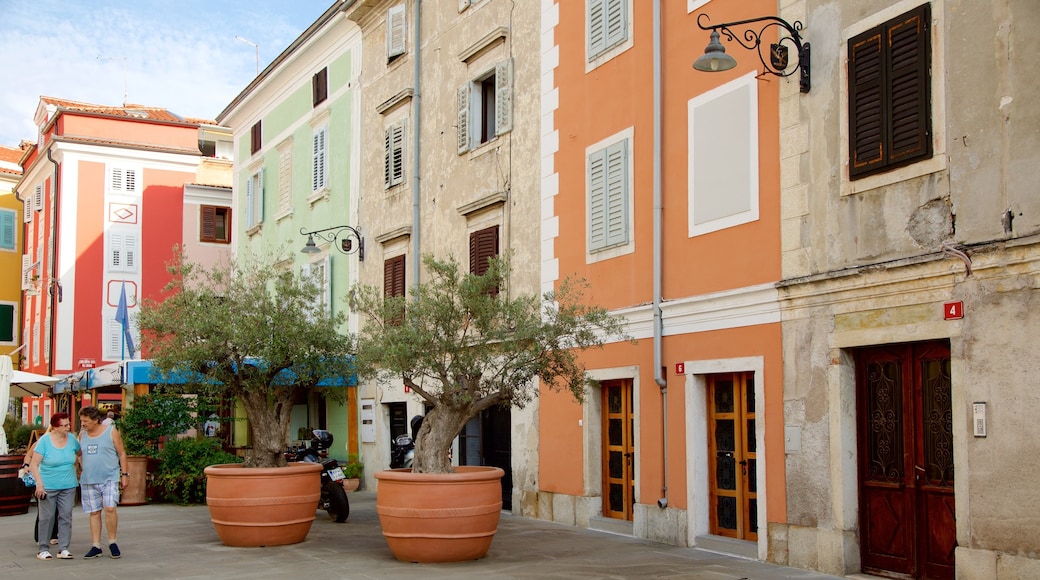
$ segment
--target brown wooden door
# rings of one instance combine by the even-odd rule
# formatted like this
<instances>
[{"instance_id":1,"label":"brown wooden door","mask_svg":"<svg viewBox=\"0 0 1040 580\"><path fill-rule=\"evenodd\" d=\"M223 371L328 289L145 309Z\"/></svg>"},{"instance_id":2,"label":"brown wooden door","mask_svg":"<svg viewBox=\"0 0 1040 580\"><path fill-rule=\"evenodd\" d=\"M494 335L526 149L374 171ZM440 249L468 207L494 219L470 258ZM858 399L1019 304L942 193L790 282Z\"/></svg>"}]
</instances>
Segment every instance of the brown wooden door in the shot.
<instances>
[{"instance_id":1,"label":"brown wooden door","mask_svg":"<svg viewBox=\"0 0 1040 580\"><path fill-rule=\"evenodd\" d=\"M757 460L755 432L755 394L753 373L726 373L708 377L710 500L710 525L712 534L757 542Z\"/></svg>"},{"instance_id":2,"label":"brown wooden door","mask_svg":"<svg viewBox=\"0 0 1040 580\"><path fill-rule=\"evenodd\" d=\"M861 554L864 571L888 575L904 575L912 578L945 579L954 577L954 553L956 542L950 360L948 343L942 341L862 349L857 354L857 386L859 427Z\"/></svg>"},{"instance_id":3,"label":"brown wooden door","mask_svg":"<svg viewBox=\"0 0 1040 580\"><path fill-rule=\"evenodd\" d=\"M603 510L604 516L627 520L633 520L634 480L633 407L632 381L619 381L603 382L601 386L603 401L603 475L604 493Z\"/></svg>"}]
</instances>

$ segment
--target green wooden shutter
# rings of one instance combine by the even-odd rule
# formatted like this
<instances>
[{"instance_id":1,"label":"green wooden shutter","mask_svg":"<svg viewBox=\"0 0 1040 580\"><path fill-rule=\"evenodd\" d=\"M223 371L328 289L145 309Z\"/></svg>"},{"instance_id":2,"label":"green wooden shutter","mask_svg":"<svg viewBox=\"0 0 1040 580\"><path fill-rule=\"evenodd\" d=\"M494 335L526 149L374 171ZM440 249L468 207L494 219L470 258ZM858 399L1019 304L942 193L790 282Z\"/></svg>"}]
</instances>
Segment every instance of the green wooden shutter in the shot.
<instances>
[{"instance_id":1,"label":"green wooden shutter","mask_svg":"<svg viewBox=\"0 0 1040 580\"><path fill-rule=\"evenodd\" d=\"M606 153L606 201L605 205L606 221L606 246L612 246L627 243L628 239L628 210L627 141L623 140L607 148Z\"/></svg>"},{"instance_id":2,"label":"green wooden shutter","mask_svg":"<svg viewBox=\"0 0 1040 580\"><path fill-rule=\"evenodd\" d=\"M16 228L16 214L14 211L0 210L0 248L10 250L15 250L17 241Z\"/></svg>"},{"instance_id":3,"label":"green wooden shutter","mask_svg":"<svg viewBox=\"0 0 1040 580\"><path fill-rule=\"evenodd\" d=\"M606 246L606 150L601 150L590 154L588 162L589 204L589 251L598 251Z\"/></svg>"},{"instance_id":4,"label":"green wooden shutter","mask_svg":"<svg viewBox=\"0 0 1040 580\"><path fill-rule=\"evenodd\" d=\"M605 49L606 35L605 0L588 0L588 55L590 59L598 55Z\"/></svg>"},{"instance_id":5,"label":"green wooden shutter","mask_svg":"<svg viewBox=\"0 0 1040 580\"><path fill-rule=\"evenodd\" d=\"M512 103L513 81L513 68L511 58L497 64L495 72L495 136L509 132L512 128Z\"/></svg>"}]
</instances>

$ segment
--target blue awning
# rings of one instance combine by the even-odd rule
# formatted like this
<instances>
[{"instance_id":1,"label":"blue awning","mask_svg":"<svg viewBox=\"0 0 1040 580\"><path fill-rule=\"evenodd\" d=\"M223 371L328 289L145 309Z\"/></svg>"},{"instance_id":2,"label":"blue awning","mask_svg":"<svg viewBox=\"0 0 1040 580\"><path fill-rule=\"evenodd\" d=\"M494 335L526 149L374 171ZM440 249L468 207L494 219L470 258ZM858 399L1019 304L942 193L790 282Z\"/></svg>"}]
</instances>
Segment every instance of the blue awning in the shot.
<instances>
[{"instance_id":1,"label":"blue awning","mask_svg":"<svg viewBox=\"0 0 1040 580\"><path fill-rule=\"evenodd\" d=\"M163 379L158 372L154 371L150 360L126 361L126 383L131 385L136 384L194 384L208 382L212 380L198 373L188 372L176 373ZM357 376L352 374L348 377L341 376L324 378L318 382L318 387L332 387L357 386ZM279 373L278 380L283 380L287 383L293 382L294 374L291 370L285 369ZM250 360L249 364L259 364L254 360Z\"/></svg>"}]
</instances>

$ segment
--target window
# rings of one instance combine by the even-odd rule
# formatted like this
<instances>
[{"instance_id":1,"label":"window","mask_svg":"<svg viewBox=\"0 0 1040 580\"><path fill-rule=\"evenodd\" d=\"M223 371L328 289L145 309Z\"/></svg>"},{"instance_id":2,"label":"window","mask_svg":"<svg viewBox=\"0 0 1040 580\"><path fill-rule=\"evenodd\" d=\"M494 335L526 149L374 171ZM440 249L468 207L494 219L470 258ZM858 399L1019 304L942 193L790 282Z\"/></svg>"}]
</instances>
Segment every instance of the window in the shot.
<instances>
[{"instance_id":1,"label":"window","mask_svg":"<svg viewBox=\"0 0 1040 580\"><path fill-rule=\"evenodd\" d=\"M200 242L230 243L230 223L231 209L227 207L222 207L202 205L200 217Z\"/></svg>"},{"instance_id":2,"label":"window","mask_svg":"<svg viewBox=\"0 0 1040 580\"><path fill-rule=\"evenodd\" d=\"M328 153L327 149L328 143L328 124L314 130L313 139L312 178L312 192L316 193L327 188L328 170Z\"/></svg>"},{"instance_id":3,"label":"window","mask_svg":"<svg viewBox=\"0 0 1040 580\"><path fill-rule=\"evenodd\" d=\"M32 219L32 215L34 200L33 198L26 198L23 203L23 223L30 223Z\"/></svg>"},{"instance_id":4,"label":"window","mask_svg":"<svg viewBox=\"0 0 1040 580\"><path fill-rule=\"evenodd\" d=\"M138 235L134 232L111 228L107 236L108 240L108 262L107 266L109 271L136 272L138 268L137 249Z\"/></svg>"},{"instance_id":5,"label":"window","mask_svg":"<svg viewBox=\"0 0 1040 580\"><path fill-rule=\"evenodd\" d=\"M588 57L591 61L628 38L628 0L587 0L588 18Z\"/></svg>"},{"instance_id":6,"label":"window","mask_svg":"<svg viewBox=\"0 0 1040 580\"><path fill-rule=\"evenodd\" d=\"M13 251L17 249L17 229L16 231L17 215L15 210L0 209L0 250L8 250Z\"/></svg>"},{"instance_id":7,"label":"window","mask_svg":"<svg viewBox=\"0 0 1040 580\"><path fill-rule=\"evenodd\" d=\"M471 273L480 276L485 275L489 268L489 259L499 256L499 226L495 225L478 231L472 232L469 239L469 269ZM488 293L494 296L498 294L499 289L496 287Z\"/></svg>"},{"instance_id":8,"label":"window","mask_svg":"<svg viewBox=\"0 0 1040 580\"><path fill-rule=\"evenodd\" d=\"M44 193L42 185L36 185L34 191L34 209L37 211L42 211L44 204Z\"/></svg>"},{"instance_id":9,"label":"window","mask_svg":"<svg viewBox=\"0 0 1040 580\"><path fill-rule=\"evenodd\" d=\"M247 181L246 194L246 229L252 228L261 224L263 220L263 198L264 194L263 179L263 170L261 169L249 176Z\"/></svg>"},{"instance_id":10,"label":"window","mask_svg":"<svg viewBox=\"0 0 1040 580\"><path fill-rule=\"evenodd\" d=\"M932 157L931 123L930 34L930 5L924 4L907 13L853 37L848 40L850 178L855 179Z\"/></svg>"},{"instance_id":11,"label":"window","mask_svg":"<svg viewBox=\"0 0 1040 580\"><path fill-rule=\"evenodd\" d=\"M27 254L22 254L22 265L21 290L28 291L32 289L33 285L33 267L31 257Z\"/></svg>"},{"instance_id":12,"label":"window","mask_svg":"<svg viewBox=\"0 0 1040 580\"><path fill-rule=\"evenodd\" d=\"M314 307L323 306L327 311L331 311L332 304L331 272L331 258L326 254L321 260L301 265L301 272L304 277L313 277L314 281L323 291L321 295L317 297L317 302Z\"/></svg>"},{"instance_id":13,"label":"window","mask_svg":"<svg viewBox=\"0 0 1040 580\"><path fill-rule=\"evenodd\" d=\"M405 159L404 146L406 131L405 123L403 120L390 126L387 130L385 136L384 171L385 188L389 188L404 182L405 173L404 168Z\"/></svg>"},{"instance_id":14,"label":"window","mask_svg":"<svg viewBox=\"0 0 1040 580\"><path fill-rule=\"evenodd\" d=\"M250 150L251 154L257 153L262 147L262 121L258 121L251 127L250 136Z\"/></svg>"},{"instance_id":15,"label":"window","mask_svg":"<svg viewBox=\"0 0 1040 580\"><path fill-rule=\"evenodd\" d=\"M17 325L16 312L16 305L13 303L0 303L0 343L13 343L16 337L15 330Z\"/></svg>"},{"instance_id":16,"label":"window","mask_svg":"<svg viewBox=\"0 0 1040 580\"><path fill-rule=\"evenodd\" d=\"M629 186L628 139L622 139L588 155L589 211L588 234L589 251L593 252L628 243L629 237Z\"/></svg>"},{"instance_id":17,"label":"window","mask_svg":"<svg viewBox=\"0 0 1040 580\"><path fill-rule=\"evenodd\" d=\"M699 95L688 102L688 222L688 235L692 237L755 221L759 218L758 82L754 72L748 74Z\"/></svg>"},{"instance_id":18,"label":"window","mask_svg":"<svg viewBox=\"0 0 1040 580\"><path fill-rule=\"evenodd\" d=\"M133 194L138 192L137 174L137 170L118 167L109 167L109 193L122 194Z\"/></svg>"},{"instance_id":19,"label":"window","mask_svg":"<svg viewBox=\"0 0 1040 580\"><path fill-rule=\"evenodd\" d=\"M312 76L312 104L315 107L327 99L328 93L327 66Z\"/></svg>"},{"instance_id":20,"label":"window","mask_svg":"<svg viewBox=\"0 0 1040 580\"><path fill-rule=\"evenodd\" d=\"M384 298L403 297L406 295L405 280L405 255L399 255L384 261ZM399 324L403 321L404 315L404 305L402 304L399 312L395 315L390 316L386 323L390 324Z\"/></svg>"},{"instance_id":21,"label":"window","mask_svg":"<svg viewBox=\"0 0 1040 580\"><path fill-rule=\"evenodd\" d=\"M475 80L465 84L458 89L458 121L458 152L461 154L511 130L512 126L512 60L507 60L497 64L492 70Z\"/></svg>"},{"instance_id":22,"label":"window","mask_svg":"<svg viewBox=\"0 0 1040 580\"><path fill-rule=\"evenodd\" d=\"M122 325L120 321L115 320L113 310L113 318L107 319L105 330L105 358L111 360L121 360L125 358L138 358L129 352L129 346L125 341ZM140 338L131 320L130 329L130 337L134 345L140 344Z\"/></svg>"},{"instance_id":23,"label":"window","mask_svg":"<svg viewBox=\"0 0 1040 580\"><path fill-rule=\"evenodd\" d=\"M388 62L401 55L405 54L406 50L406 36L407 30L404 4L400 4L389 8L387 16L387 56Z\"/></svg>"},{"instance_id":24,"label":"window","mask_svg":"<svg viewBox=\"0 0 1040 580\"><path fill-rule=\"evenodd\" d=\"M289 212L292 208L292 156L291 143L284 146L280 146L279 151L278 199L278 209L280 215Z\"/></svg>"}]
</instances>

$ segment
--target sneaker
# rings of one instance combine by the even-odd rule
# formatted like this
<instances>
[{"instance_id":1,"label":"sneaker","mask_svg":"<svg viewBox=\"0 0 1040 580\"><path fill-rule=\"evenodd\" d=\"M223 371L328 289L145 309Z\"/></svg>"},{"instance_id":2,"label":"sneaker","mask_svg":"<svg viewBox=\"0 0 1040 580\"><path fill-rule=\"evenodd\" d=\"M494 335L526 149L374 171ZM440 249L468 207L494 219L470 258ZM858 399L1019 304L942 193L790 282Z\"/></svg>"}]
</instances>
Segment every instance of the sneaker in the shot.
<instances>
[{"instance_id":1,"label":"sneaker","mask_svg":"<svg viewBox=\"0 0 1040 580\"><path fill-rule=\"evenodd\" d=\"M96 546L92 546L88 553L83 558L89 559L96 558L103 554L102 549Z\"/></svg>"},{"instance_id":2,"label":"sneaker","mask_svg":"<svg viewBox=\"0 0 1040 580\"><path fill-rule=\"evenodd\" d=\"M41 560L49 560L54 558L54 556L48 551L45 550L38 553L37 558Z\"/></svg>"},{"instance_id":3,"label":"sneaker","mask_svg":"<svg viewBox=\"0 0 1040 580\"><path fill-rule=\"evenodd\" d=\"M57 556L58 559L73 559L74 557L67 549L66 550L62 550Z\"/></svg>"},{"instance_id":4,"label":"sneaker","mask_svg":"<svg viewBox=\"0 0 1040 580\"><path fill-rule=\"evenodd\" d=\"M112 541L109 546L111 558L116 559L121 558L121 553L116 543Z\"/></svg>"}]
</instances>

